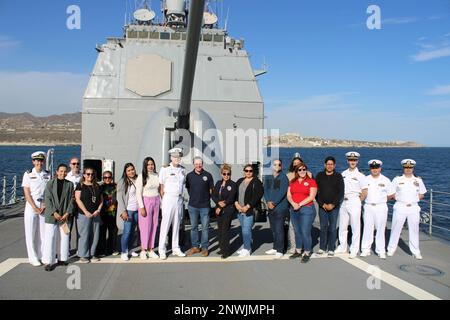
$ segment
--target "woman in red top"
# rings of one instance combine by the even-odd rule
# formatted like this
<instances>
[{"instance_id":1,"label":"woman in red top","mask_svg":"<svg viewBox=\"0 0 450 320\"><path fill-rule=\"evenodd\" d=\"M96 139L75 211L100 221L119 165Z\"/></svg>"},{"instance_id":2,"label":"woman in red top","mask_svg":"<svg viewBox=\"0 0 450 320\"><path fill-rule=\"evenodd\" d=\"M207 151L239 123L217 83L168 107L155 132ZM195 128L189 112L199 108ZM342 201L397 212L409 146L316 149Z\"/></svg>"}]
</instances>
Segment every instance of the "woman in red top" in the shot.
<instances>
[{"instance_id":1,"label":"woman in red top","mask_svg":"<svg viewBox=\"0 0 450 320\"><path fill-rule=\"evenodd\" d=\"M311 230L315 218L316 212L313 201L315 199L317 192L317 186L316 181L307 175L307 167L305 164L301 164L295 168L295 177L290 182L287 194L287 198L290 204L291 204L290 213L291 220L294 227L296 244L296 249L294 254L289 257L292 259L302 257L301 262L304 263L308 262L311 256L312 243ZM304 249L304 256L301 255L302 245Z\"/></svg>"}]
</instances>

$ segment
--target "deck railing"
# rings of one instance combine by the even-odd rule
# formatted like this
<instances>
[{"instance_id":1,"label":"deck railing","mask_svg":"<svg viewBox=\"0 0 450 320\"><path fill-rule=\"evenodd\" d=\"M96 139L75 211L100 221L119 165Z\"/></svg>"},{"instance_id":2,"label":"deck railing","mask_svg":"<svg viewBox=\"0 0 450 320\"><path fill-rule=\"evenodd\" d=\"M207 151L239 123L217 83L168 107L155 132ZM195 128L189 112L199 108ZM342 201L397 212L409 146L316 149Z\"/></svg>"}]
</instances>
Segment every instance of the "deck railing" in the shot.
<instances>
[{"instance_id":1,"label":"deck railing","mask_svg":"<svg viewBox=\"0 0 450 320\"><path fill-rule=\"evenodd\" d=\"M2 189L1 196L0 207L4 207L12 205L17 203L24 199L24 197L19 197L18 194L18 189L22 188L18 185L17 177L15 174L10 181L11 181L10 184L7 177L5 175L2 179Z\"/></svg>"}]
</instances>

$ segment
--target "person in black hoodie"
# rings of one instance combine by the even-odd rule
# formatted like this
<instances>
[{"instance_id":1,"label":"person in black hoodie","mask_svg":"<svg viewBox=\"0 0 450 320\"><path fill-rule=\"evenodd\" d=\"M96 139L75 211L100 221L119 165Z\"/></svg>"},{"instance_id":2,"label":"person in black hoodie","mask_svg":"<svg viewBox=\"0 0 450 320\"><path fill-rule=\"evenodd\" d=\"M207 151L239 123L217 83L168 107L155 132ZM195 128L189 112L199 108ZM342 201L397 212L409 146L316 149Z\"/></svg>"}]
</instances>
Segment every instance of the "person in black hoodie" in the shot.
<instances>
[{"instance_id":1,"label":"person in black hoodie","mask_svg":"<svg viewBox=\"0 0 450 320\"><path fill-rule=\"evenodd\" d=\"M229 248L229 233L232 220L236 211L235 205L237 190L236 183L231 180L231 166L225 163L221 168L222 179L215 184L212 195L212 199L216 205L214 209L217 218L219 243L221 258L225 259L230 255Z\"/></svg>"},{"instance_id":2,"label":"person in black hoodie","mask_svg":"<svg viewBox=\"0 0 450 320\"><path fill-rule=\"evenodd\" d=\"M326 254L333 257L336 244L337 232L337 222L340 205L344 196L344 183L342 175L335 171L336 161L334 157L328 156L324 162L325 170L319 173L315 179L318 186L318 190L316 199L319 206L320 230L320 250L315 254L320 256Z\"/></svg>"},{"instance_id":3,"label":"person in black hoodie","mask_svg":"<svg viewBox=\"0 0 450 320\"><path fill-rule=\"evenodd\" d=\"M237 181L237 201L235 202L235 206L238 212L239 221L240 221L244 246L243 249L238 251L239 256L241 258L250 256L252 243L252 226L253 228L255 210L261 210L261 202L264 192L262 182L256 177L254 177L254 172L252 164L247 164L244 168L244 177Z\"/></svg>"}]
</instances>

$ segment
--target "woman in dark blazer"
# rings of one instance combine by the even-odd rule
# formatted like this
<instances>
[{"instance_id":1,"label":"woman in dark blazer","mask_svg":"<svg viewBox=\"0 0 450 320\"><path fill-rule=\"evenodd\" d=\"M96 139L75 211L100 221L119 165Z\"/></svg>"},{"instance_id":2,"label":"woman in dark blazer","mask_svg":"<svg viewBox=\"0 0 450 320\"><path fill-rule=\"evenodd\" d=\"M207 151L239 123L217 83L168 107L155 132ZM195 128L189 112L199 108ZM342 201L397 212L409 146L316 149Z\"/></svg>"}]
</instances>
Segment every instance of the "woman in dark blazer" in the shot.
<instances>
[{"instance_id":1,"label":"woman in dark blazer","mask_svg":"<svg viewBox=\"0 0 450 320\"><path fill-rule=\"evenodd\" d=\"M68 169L65 164L60 164L57 169L56 173L56 177L47 183L44 195L45 209L45 232L44 249L42 261L45 265L45 271L52 271L57 263L67 265L69 256L69 229L67 225L73 210L73 205L72 196L74 188L72 182L65 180ZM56 258L58 255L58 261Z\"/></svg>"},{"instance_id":2,"label":"woman in dark blazer","mask_svg":"<svg viewBox=\"0 0 450 320\"><path fill-rule=\"evenodd\" d=\"M235 205L237 190L236 183L231 180L231 166L224 163L221 167L222 180L218 181L215 186L212 195L212 199L216 205L214 210L217 217L218 227L218 235L221 258L225 259L230 255L229 250L229 233L232 220L236 211Z\"/></svg>"},{"instance_id":3,"label":"woman in dark blazer","mask_svg":"<svg viewBox=\"0 0 450 320\"><path fill-rule=\"evenodd\" d=\"M261 202L264 192L262 182L256 177L254 177L253 166L249 164L244 167L244 177L238 180L236 184L237 186L237 199L235 203L235 206L238 212L239 221L240 221L244 246L242 250L238 251L239 257L247 257L251 255L252 235L252 230L254 219L255 209L261 210Z\"/></svg>"}]
</instances>

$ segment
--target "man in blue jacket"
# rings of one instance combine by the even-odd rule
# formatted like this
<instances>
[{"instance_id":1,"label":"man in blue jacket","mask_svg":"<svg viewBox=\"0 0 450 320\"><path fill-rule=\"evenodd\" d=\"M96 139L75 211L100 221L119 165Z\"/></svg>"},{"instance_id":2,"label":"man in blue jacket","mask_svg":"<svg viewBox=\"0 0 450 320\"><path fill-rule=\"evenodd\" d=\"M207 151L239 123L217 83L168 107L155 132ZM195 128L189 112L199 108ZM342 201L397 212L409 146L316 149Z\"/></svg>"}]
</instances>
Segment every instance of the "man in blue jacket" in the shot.
<instances>
[{"instance_id":1,"label":"man in blue jacket","mask_svg":"<svg viewBox=\"0 0 450 320\"><path fill-rule=\"evenodd\" d=\"M264 198L267 204L268 210L268 215L271 229L272 229L274 241L273 245L273 249L264 252L269 255L275 255L276 260L283 257L284 249L284 225L288 212L288 202L286 197L289 183L287 176L282 173L282 161L277 159L273 161L273 175L266 176L264 184Z\"/></svg>"}]
</instances>

